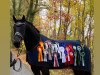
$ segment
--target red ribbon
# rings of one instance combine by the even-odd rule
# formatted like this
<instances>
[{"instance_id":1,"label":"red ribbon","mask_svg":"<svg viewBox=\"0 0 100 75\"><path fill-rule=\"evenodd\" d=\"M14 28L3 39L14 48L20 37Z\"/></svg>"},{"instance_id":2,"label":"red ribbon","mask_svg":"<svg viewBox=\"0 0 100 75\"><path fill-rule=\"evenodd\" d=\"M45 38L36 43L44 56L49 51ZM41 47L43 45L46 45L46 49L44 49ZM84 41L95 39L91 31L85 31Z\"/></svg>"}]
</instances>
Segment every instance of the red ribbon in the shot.
<instances>
[{"instance_id":1,"label":"red ribbon","mask_svg":"<svg viewBox=\"0 0 100 75\"><path fill-rule=\"evenodd\" d=\"M58 58L57 59L57 54L58 53L54 52L54 67L59 67Z\"/></svg>"},{"instance_id":2,"label":"red ribbon","mask_svg":"<svg viewBox=\"0 0 100 75\"><path fill-rule=\"evenodd\" d=\"M72 47L72 45L67 45L66 48L67 53L68 53L66 57L66 63L67 65L71 65L74 64L74 51Z\"/></svg>"}]
</instances>

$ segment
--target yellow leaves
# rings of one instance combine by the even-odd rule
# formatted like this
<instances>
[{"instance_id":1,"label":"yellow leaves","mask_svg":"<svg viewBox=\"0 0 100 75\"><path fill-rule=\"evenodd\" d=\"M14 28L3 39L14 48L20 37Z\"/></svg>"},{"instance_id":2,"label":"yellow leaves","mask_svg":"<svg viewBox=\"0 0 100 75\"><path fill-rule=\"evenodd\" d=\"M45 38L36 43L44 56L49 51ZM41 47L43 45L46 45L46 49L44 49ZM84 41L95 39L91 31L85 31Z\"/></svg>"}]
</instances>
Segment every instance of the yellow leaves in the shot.
<instances>
[{"instance_id":1,"label":"yellow leaves","mask_svg":"<svg viewBox=\"0 0 100 75\"><path fill-rule=\"evenodd\" d=\"M68 3L67 0L63 0L62 3L62 4L64 7L68 7Z\"/></svg>"},{"instance_id":2,"label":"yellow leaves","mask_svg":"<svg viewBox=\"0 0 100 75\"><path fill-rule=\"evenodd\" d=\"M77 2L74 0L69 0L70 2L70 6L71 8L77 5ZM68 0L63 0L62 3L62 4L64 7L68 7L69 3L68 5Z\"/></svg>"},{"instance_id":3,"label":"yellow leaves","mask_svg":"<svg viewBox=\"0 0 100 75\"><path fill-rule=\"evenodd\" d=\"M81 27L82 23L82 19L77 19L75 23L75 24L77 28L80 27Z\"/></svg>"},{"instance_id":4,"label":"yellow leaves","mask_svg":"<svg viewBox=\"0 0 100 75\"><path fill-rule=\"evenodd\" d=\"M25 51L26 49L24 42L23 40L21 44L20 50Z\"/></svg>"},{"instance_id":5,"label":"yellow leaves","mask_svg":"<svg viewBox=\"0 0 100 75\"><path fill-rule=\"evenodd\" d=\"M76 1L71 0L70 2L70 6L73 7L77 4Z\"/></svg>"},{"instance_id":6,"label":"yellow leaves","mask_svg":"<svg viewBox=\"0 0 100 75\"><path fill-rule=\"evenodd\" d=\"M40 25L41 19L38 13L37 13L34 18L34 21L33 22L35 26L41 28Z\"/></svg>"},{"instance_id":7,"label":"yellow leaves","mask_svg":"<svg viewBox=\"0 0 100 75\"><path fill-rule=\"evenodd\" d=\"M35 19L39 20L40 18L38 14L37 14L34 19Z\"/></svg>"},{"instance_id":8,"label":"yellow leaves","mask_svg":"<svg viewBox=\"0 0 100 75\"><path fill-rule=\"evenodd\" d=\"M80 11L81 13L84 9L84 6L82 6L84 5L80 6Z\"/></svg>"}]
</instances>

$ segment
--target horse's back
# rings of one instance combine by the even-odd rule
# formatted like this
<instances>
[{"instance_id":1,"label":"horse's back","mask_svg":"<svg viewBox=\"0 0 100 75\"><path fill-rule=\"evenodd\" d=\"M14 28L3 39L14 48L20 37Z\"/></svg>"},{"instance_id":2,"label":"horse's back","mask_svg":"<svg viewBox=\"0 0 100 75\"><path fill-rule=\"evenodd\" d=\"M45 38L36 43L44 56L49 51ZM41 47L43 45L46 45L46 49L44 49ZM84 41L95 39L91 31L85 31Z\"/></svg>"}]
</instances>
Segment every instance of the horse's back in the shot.
<instances>
[{"instance_id":1,"label":"horse's back","mask_svg":"<svg viewBox=\"0 0 100 75\"><path fill-rule=\"evenodd\" d=\"M53 43L57 43L55 42L59 43L59 45L61 48L62 46L64 50L66 46L70 44L70 45L74 46L78 47L76 46L81 46L81 42L78 40L53 40L48 38L43 35L41 35L41 40L44 42L48 40L49 40ZM86 71L91 71L91 57L89 48L86 46L84 46L83 49L84 49L85 57L84 58L85 62L85 66L81 66L77 65L79 66L74 66L74 64L71 66L72 68L85 70ZM34 64L35 63L37 62L33 60L35 59L37 60L37 56L36 58L35 55L38 53L34 53L34 55L32 52L28 52L32 55L27 55L31 58L30 59L29 58L30 62ZM47 64L51 67L49 68L54 68L53 65L54 61L48 61L48 63ZM66 67L64 63L62 64L60 61L59 64L60 64L58 68L65 68ZM34 56L34 59L33 58ZM31 59L32 59L32 60L31 61ZM29 61L28 60L28 62L29 62ZM44 63L45 63L45 62L44 61Z\"/></svg>"},{"instance_id":2,"label":"horse's back","mask_svg":"<svg viewBox=\"0 0 100 75\"><path fill-rule=\"evenodd\" d=\"M45 37L47 36L41 35L41 37L42 41L46 41L49 40L53 43L58 42L56 43L60 43L58 44L65 47L67 45L71 44L76 46L81 44L80 41L81 40L55 40Z\"/></svg>"},{"instance_id":3,"label":"horse's back","mask_svg":"<svg viewBox=\"0 0 100 75\"><path fill-rule=\"evenodd\" d=\"M44 36L45 35L40 35L42 36L42 40L45 41L49 40L53 43L57 42L58 44L59 42L59 45L65 48L66 46L70 44L70 45L75 46L81 46L81 44L80 40L56 40L50 39ZM85 54L85 58L84 56L85 62L85 66L83 67L77 67L80 68L83 70L90 71L91 69L91 57L89 48L86 46L83 47ZM75 66L75 68L76 68L76 67Z\"/></svg>"}]
</instances>

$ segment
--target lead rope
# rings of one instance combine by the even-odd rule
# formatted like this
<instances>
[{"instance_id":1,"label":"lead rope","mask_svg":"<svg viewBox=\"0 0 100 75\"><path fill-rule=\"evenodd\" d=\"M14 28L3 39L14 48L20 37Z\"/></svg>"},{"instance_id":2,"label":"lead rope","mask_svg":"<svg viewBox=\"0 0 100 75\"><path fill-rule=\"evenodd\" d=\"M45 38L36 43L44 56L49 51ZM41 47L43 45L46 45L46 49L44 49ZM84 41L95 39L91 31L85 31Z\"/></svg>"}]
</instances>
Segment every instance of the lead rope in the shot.
<instances>
[{"instance_id":1,"label":"lead rope","mask_svg":"<svg viewBox=\"0 0 100 75\"><path fill-rule=\"evenodd\" d=\"M13 69L17 72L21 71L22 69L22 63L20 58L18 58L20 55L22 51L23 50L21 50L18 48L17 47L18 52L17 57L17 61L15 58L10 65L11 68L13 65ZM19 60L20 64L20 66L17 70L15 66L15 65L18 60Z\"/></svg>"}]
</instances>

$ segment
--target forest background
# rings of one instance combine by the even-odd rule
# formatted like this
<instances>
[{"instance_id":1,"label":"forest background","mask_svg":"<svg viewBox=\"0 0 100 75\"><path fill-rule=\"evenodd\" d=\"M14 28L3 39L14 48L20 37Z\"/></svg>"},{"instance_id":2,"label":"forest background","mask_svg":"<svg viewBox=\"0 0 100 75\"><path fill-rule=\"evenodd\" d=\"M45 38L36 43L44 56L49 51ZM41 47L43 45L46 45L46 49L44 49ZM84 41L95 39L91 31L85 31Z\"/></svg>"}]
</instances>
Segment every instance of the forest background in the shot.
<instances>
[{"instance_id":1,"label":"forest background","mask_svg":"<svg viewBox=\"0 0 100 75\"><path fill-rule=\"evenodd\" d=\"M91 54L91 59L92 65L93 67L93 52L94 48L93 44L94 40L93 41L94 35L94 0L10 0L10 11L11 19L10 23L11 31L11 48L13 48L12 42L13 34L13 23L12 16L15 15L17 19L18 18L21 18L24 14L27 20L33 23L36 28L43 34L48 37L53 39L64 40L80 40L82 44L83 44L87 45L90 50ZM25 46L23 41L21 48L24 52L25 50Z\"/></svg>"}]
</instances>

